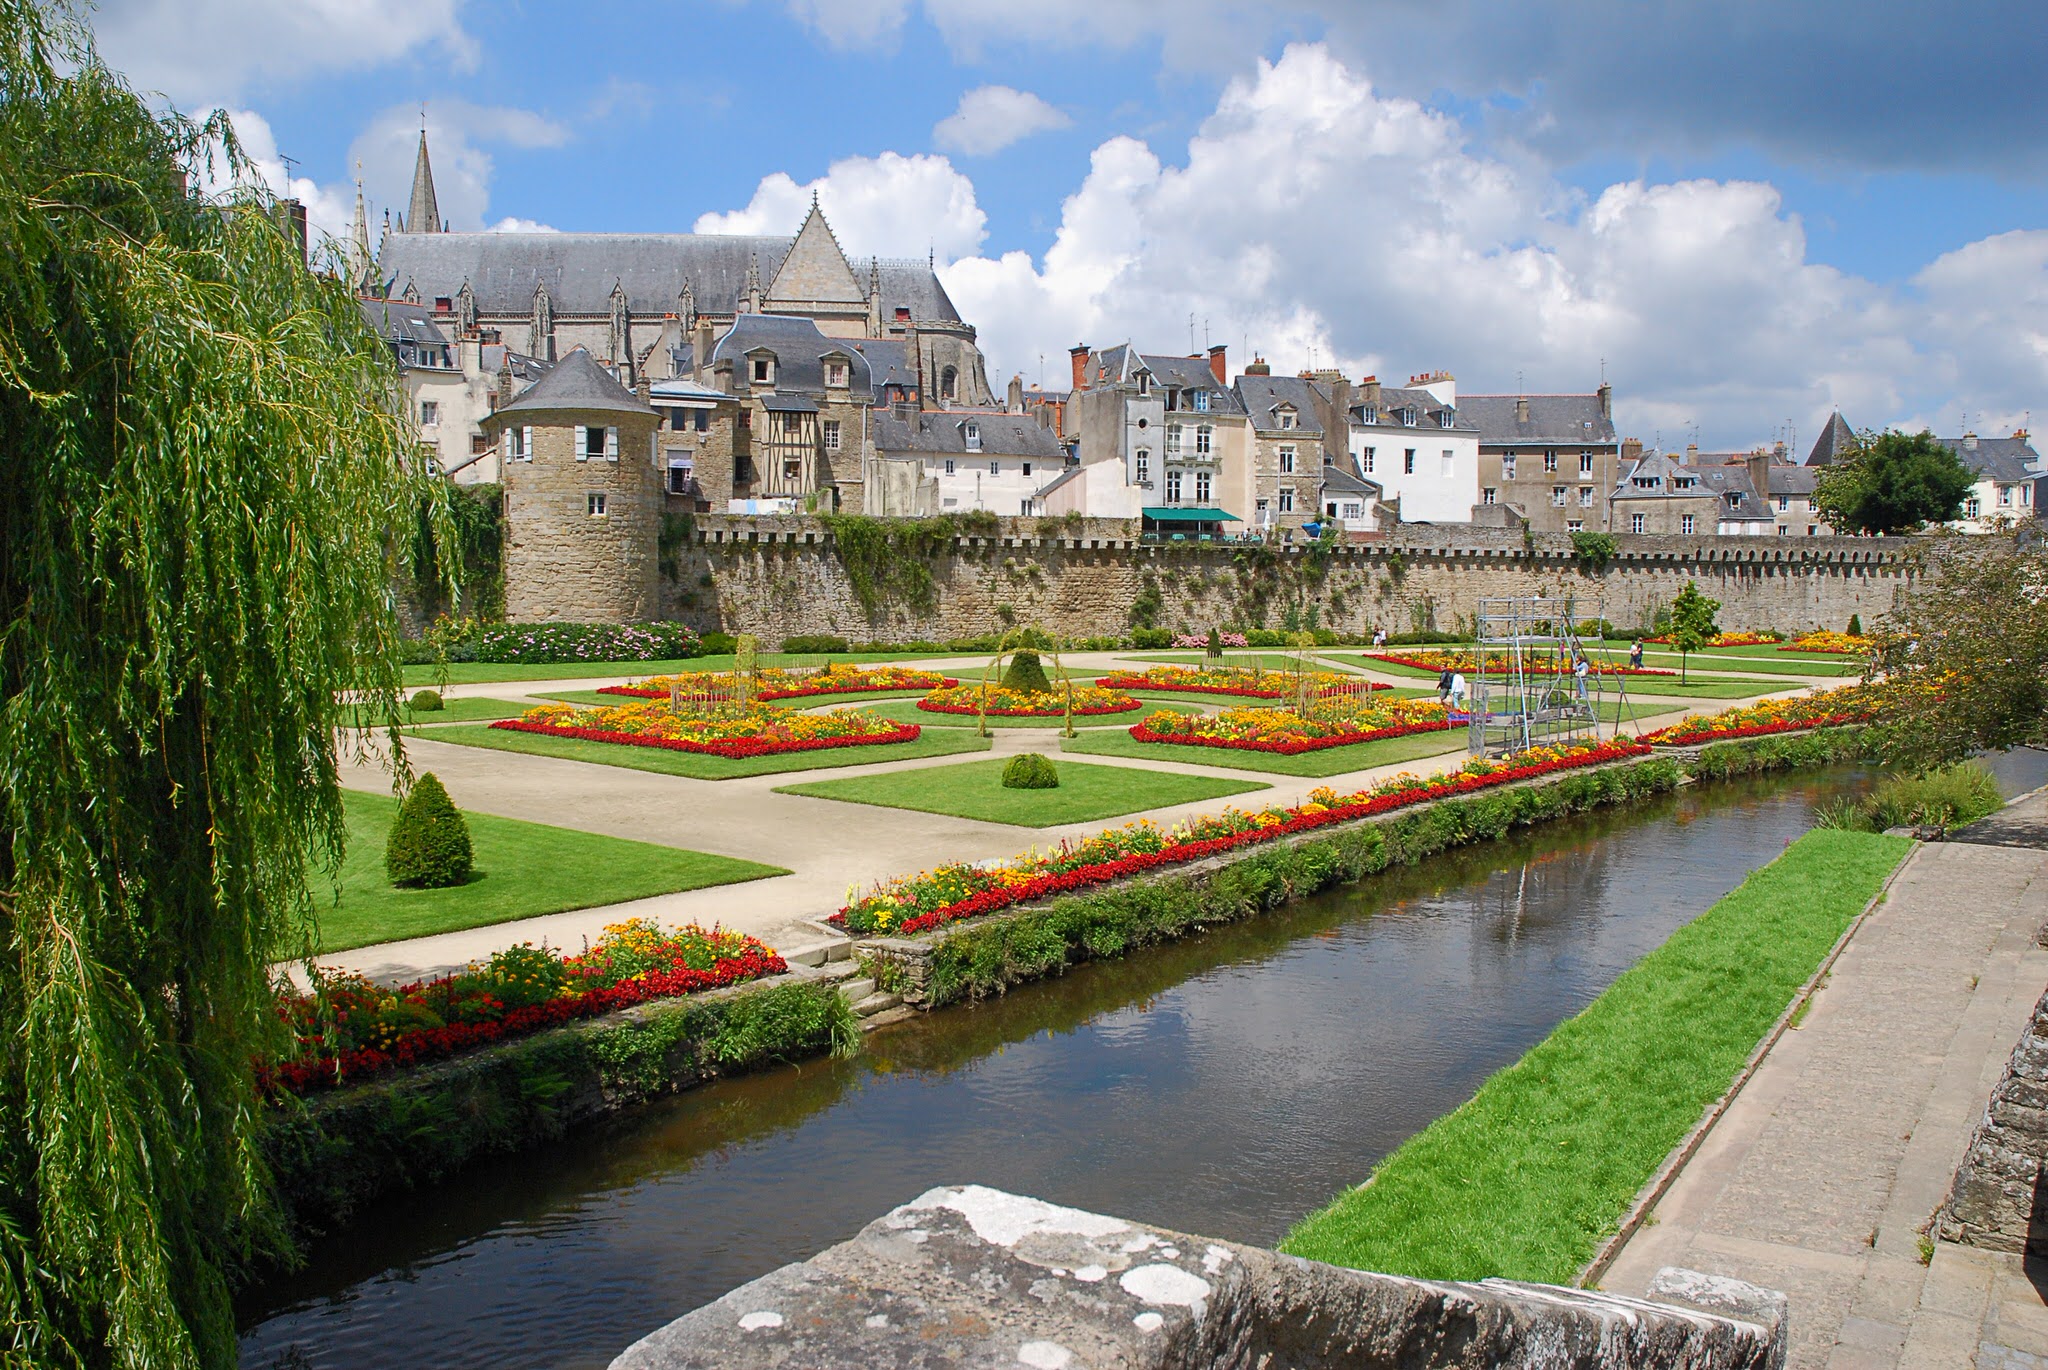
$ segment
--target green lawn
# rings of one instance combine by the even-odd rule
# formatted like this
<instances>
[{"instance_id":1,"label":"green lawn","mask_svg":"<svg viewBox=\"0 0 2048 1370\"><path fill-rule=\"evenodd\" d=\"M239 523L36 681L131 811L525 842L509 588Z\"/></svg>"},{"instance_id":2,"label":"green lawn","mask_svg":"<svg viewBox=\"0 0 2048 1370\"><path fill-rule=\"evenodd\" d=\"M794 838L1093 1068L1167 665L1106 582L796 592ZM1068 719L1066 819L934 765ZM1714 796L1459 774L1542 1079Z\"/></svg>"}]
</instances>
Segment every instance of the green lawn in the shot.
<instances>
[{"instance_id":1,"label":"green lawn","mask_svg":"<svg viewBox=\"0 0 2048 1370\"><path fill-rule=\"evenodd\" d=\"M1281 1249L1312 1260L1429 1279L1474 1280L1492 1276L1568 1285L1619 1222L1641 1187L1728 1084L1848 924L1911 846L1905 839L1836 831L1809 833L1621 977L1596 1001L1483 1086L1474 1098L1412 1138L1377 1166L1368 1185L1348 1191L1290 1232Z\"/></svg>"},{"instance_id":2,"label":"green lawn","mask_svg":"<svg viewBox=\"0 0 2048 1370\"><path fill-rule=\"evenodd\" d=\"M1093 731L1061 742L1063 753L1109 755L1303 777L1326 777L1465 749L1468 734L1462 726L1452 729L1292 755L1178 744L1138 742L1122 729Z\"/></svg>"},{"instance_id":3,"label":"green lawn","mask_svg":"<svg viewBox=\"0 0 2048 1370\"><path fill-rule=\"evenodd\" d=\"M1248 669L1256 665L1268 671L1293 671L1297 659L1283 652L1233 650L1225 652L1221 665L1225 667ZM1182 666L1200 666L1209 664L1209 660L1201 650L1123 655L1121 660ZM1314 657L1326 653L1327 649L1311 649L1310 670L1325 669Z\"/></svg>"},{"instance_id":4,"label":"green lawn","mask_svg":"<svg viewBox=\"0 0 2048 1370\"><path fill-rule=\"evenodd\" d=\"M1153 712L1161 710L1187 714L1204 712L1186 699L1140 695L1142 708L1116 714L1077 715L1073 721L1077 729L1112 727L1128 728ZM978 721L974 715L937 713L920 710L914 700L887 701L865 711L893 720L935 727L975 729ZM1016 728L1061 729L1063 718L1010 717L990 715L987 721L991 728Z\"/></svg>"},{"instance_id":5,"label":"green lawn","mask_svg":"<svg viewBox=\"0 0 2048 1370\"><path fill-rule=\"evenodd\" d=\"M1631 696L1652 694L1665 697L1694 698L1743 698L1783 688L1781 684L1767 680L1753 680L1688 671L1688 678L1683 682L1676 676L1625 676ZM1373 661L1361 656L1344 659L1395 676L1434 678L1439 675L1437 671L1388 662ZM1611 695L1617 678L1608 678L1606 684Z\"/></svg>"},{"instance_id":6,"label":"green lawn","mask_svg":"<svg viewBox=\"0 0 2048 1370\"><path fill-rule=\"evenodd\" d=\"M1047 790L1004 789L999 781L1006 760L992 759L960 765L781 786L779 792L1030 827L1044 827L1094 820L1267 788L1265 784L1059 760L1059 787Z\"/></svg>"},{"instance_id":7,"label":"green lawn","mask_svg":"<svg viewBox=\"0 0 2048 1370\"><path fill-rule=\"evenodd\" d=\"M445 668L434 665L409 665L404 668L404 682L407 689L433 687L445 669L448 684L492 683L510 681L626 677L637 678L685 672L732 670L736 658L728 654L673 660L589 662L534 664L498 663L448 663ZM841 663L889 662L907 660L976 659L936 657L929 653L845 653L829 655L762 652L757 657L761 666L816 667L828 660Z\"/></svg>"},{"instance_id":8,"label":"green lawn","mask_svg":"<svg viewBox=\"0 0 2048 1370\"><path fill-rule=\"evenodd\" d=\"M753 862L476 813L467 813L476 868L468 884L441 890L398 889L390 885L383 870L384 848L398 802L388 795L343 791L348 843L341 869L333 880L318 870L310 876L324 953L668 893L787 874L785 869Z\"/></svg>"},{"instance_id":9,"label":"green lawn","mask_svg":"<svg viewBox=\"0 0 2048 1370\"><path fill-rule=\"evenodd\" d=\"M412 731L411 736L427 740L569 759L703 780L723 780L759 775L832 768L986 750L990 743L968 729L931 729L912 742L825 749L745 759L734 759L658 748L601 742L492 728L481 724Z\"/></svg>"},{"instance_id":10,"label":"green lawn","mask_svg":"<svg viewBox=\"0 0 2048 1370\"><path fill-rule=\"evenodd\" d=\"M1739 655L1732 651L1717 651L1692 654L1687 672L1705 664L1710 670L1813 677L1837 677L1860 675L1862 667L1839 658L1832 660L1791 656L1772 657ZM1672 652L1646 651L1644 665L1677 669L1680 663L1680 655ZM1626 661L1626 653L1615 657L1615 661Z\"/></svg>"},{"instance_id":11,"label":"green lawn","mask_svg":"<svg viewBox=\"0 0 2048 1370\"><path fill-rule=\"evenodd\" d=\"M405 726L447 723L480 722L520 716L533 706L504 700L481 698L445 699L442 710L416 712L408 708L401 709L398 721ZM353 715L356 726L364 726L367 711L358 707ZM370 722L369 726L383 726L381 720Z\"/></svg>"}]
</instances>

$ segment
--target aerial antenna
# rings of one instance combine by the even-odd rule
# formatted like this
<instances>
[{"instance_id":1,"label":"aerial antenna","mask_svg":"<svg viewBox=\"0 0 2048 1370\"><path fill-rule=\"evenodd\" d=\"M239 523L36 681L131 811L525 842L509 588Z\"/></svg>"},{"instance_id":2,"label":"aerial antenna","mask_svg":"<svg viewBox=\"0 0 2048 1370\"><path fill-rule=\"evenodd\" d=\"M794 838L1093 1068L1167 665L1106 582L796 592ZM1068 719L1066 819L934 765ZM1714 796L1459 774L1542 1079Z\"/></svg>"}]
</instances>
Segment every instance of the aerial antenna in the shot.
<instances>
[{"instance_id":1,"label":"aerial antenna","mask_svg":"<svg viewBox=\"0 0 2048 1370\"><path fill-rule=\"evenodd\" d=\"M1189 319L1190 350L1192 354L1195 347L1195 328L1196 316L1194 312L1190 312Z\"/></svg>"},{"instance_id":2,"label":"aerial antenna","mask_svg":"<svg viewBox=\"0 0 2048 1370\"><path fill-rule=\"evenodd\" d=\"M1517 375L1517 390L1518 398L1523 396L1525 388L1523 372L1518 368Z\"/></svg>"},{"instance_id":3,"label":"aerial antenna","mask_svg":"<svg viewBox=\"0 0 2048 1370\"><path fill-rule=\"evenodd\" d=\"M1205 316L1203 320L1203 342L1205 350L1210 344L1210 322L1209 318Z\"/></svg>"},{"instance_id":4,"label":"aerial antenna","mask_svg":"<svg viewBox=\"0 0 2048 1370\"><path fill-rule=\"evenodd\" d=\"M1605 371L1605 361L1604 356L1599 359L1599 372L1601 384L1606 384Z\"/></svg>"},{"instance_id":5,"label":"aerial antenna","mask_svg":"<svg viewBox=\"0 0 2048 1370\"><path fill-rule=\"evenodd\" d=\"M1043 389L1044 363L1044 355L1042 352L1038 354L1038 377L1037 375L1038 388Z\"/></svg>"}]
</instances>

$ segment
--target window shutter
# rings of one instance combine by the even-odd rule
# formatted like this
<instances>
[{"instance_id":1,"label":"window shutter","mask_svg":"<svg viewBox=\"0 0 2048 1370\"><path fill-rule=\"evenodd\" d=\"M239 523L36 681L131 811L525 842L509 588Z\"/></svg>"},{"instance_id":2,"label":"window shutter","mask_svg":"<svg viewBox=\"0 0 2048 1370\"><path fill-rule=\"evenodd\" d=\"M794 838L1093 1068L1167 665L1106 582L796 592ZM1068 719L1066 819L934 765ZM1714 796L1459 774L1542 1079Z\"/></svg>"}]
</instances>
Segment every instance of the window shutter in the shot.
<instances>
[{"instance_id":1,"label":"window shutter","mask_svg":"<svg viewBox=\"0 0 2048 1370\"><path fill-rule=\"evenodd\" d=\"M520 447L519 455L522 460L529 461L533 460L532 429L529 425L521 427Z\"/></svg>"},{"instance_id":2,"label":"window shutter","mask_svg":"<svg viewBox=\"0 0 2048 1370\"><path fill-rule=\"evenodd\" d=\"M614 427L606 427L604 431L604 454L606 461L615 462L619 461L618 438L618 429Z\"/></svg>"},{"instance_id":3,"label":"window shutter","mask_svg":"<svg viewBox=\"0 0 2048 1370\"><path fill-rule=\"evenodd\" d=\"M582 462L588 460L587 436L587 429L585 425L575 425L574 435L575 461Z\"/></svg>"}]
</instances>

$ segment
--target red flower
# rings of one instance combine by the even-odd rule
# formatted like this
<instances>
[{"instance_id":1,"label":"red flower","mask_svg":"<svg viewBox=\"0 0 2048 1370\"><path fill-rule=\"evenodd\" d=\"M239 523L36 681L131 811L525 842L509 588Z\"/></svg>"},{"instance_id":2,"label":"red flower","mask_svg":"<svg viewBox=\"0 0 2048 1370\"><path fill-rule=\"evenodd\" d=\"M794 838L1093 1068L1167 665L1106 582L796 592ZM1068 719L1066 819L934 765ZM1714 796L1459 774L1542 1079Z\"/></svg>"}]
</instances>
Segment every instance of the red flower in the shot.
<instances>
[{"instance_id":1,"label":"red flower","mask_svg":"<svg viewBox=\"0 0 2048 1370\"><path fill-rule=\"evenodd\" d=\"M659 748L737 759L861 745L882 745L916 740L922 733L919 724L898 724L888 732L861 736L791 740L745 738L706 742L683 739L655 738L607 730L526 722L518 718L496 721L491 727L601 742Z\"/></svg>"}]
</instances>

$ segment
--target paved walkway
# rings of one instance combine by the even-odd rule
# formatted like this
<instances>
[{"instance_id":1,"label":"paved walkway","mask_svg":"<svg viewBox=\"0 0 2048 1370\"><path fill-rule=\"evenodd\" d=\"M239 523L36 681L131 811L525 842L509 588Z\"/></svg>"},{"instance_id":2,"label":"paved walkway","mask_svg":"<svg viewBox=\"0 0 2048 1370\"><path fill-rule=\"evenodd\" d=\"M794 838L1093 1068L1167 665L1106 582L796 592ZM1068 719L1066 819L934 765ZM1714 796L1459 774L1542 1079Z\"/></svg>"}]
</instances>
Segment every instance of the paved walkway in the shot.
<instances>
[{"instance_id":1,"label":"paved walkway","mask_svg":"<svg viewBox=\"0 0 2048 1370\"><path fill-rule=\"evenodd\" d=\"M462 809L764 862L791 869L788 876L591 908L338 953L321 961L390 981L451 971L514 942L532 940L573 948L626 916L723 924L787 949L818 938L807 922L840 908L851 888L944 862L998 859L1143 816L1166 825L1226 804L1299 804L1313 788L1356 789L1403 771L1427 775L1462 764L1463 749L1325 778L1308 778L1156 760L1087 755L1078 761L1266 783L1264 790L1059 827L1038 829L775 793L779 787L810 780L947 766L1029 750L1056 751L1055 729L995 729L992 751L713 781L433 741L430 727L406 743L414 768L434 771ZM621 677L460 685L443 692L449 696L523 699L631 680ZM1696 709L1709 712L1746 700L1631 701L1634 726L1647 729ZM390 781L379 754L343 768L343 785L388 793ZM1128 654L1095 653L1068 657L1068 669L1094 673L1131 662ZM1774 676L1771 696L1802 693L1812 681ZM1413 687L1430 681L1367 670L1370 677Z\"/></svg>"},{"instance_id":2,"label":"paved walkway","mask_svg":"<svg viewBox=\"0 0 2048 1370\"><path fill-rule=\"evenodd\" d=\"M1923 1230L1946 1192L1977 1119L2048 978L2048 955L2034 940L2048 912L2048 852L1953 842L1922 847L1851 941L1798 1030L1787 1032L1601 1283L1612 1291L1641 1294L1658 1267L1674 1265L1733 1276L1785 1291L1791 1299L1792 1366L1832 1370L2048 1367L2048 1309L2017 1259L1942 1244L1923 1265ZM2048 795L2014 806L2022 817L2048 807Z\"/></svg>"}]
</instances>

